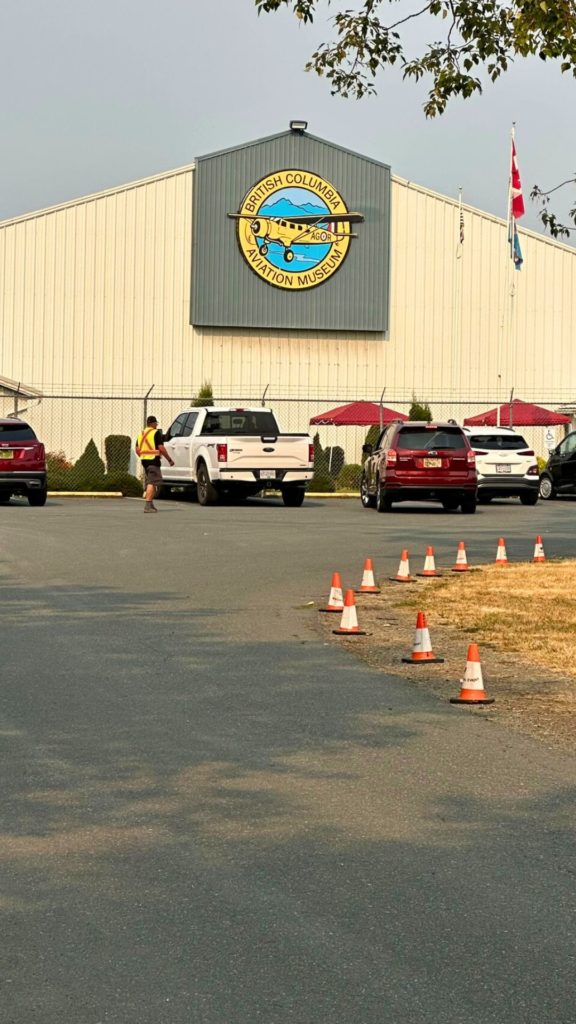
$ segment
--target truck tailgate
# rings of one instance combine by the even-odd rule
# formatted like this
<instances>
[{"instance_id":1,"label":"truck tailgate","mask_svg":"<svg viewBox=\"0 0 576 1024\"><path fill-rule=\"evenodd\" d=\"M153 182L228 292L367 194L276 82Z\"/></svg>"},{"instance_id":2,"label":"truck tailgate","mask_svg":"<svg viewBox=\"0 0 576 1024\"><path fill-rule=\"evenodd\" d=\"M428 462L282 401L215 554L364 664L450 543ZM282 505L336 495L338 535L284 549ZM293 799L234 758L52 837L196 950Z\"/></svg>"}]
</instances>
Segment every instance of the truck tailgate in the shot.
<instances>
[{"instance_id":1,"label":"truck tailgate","mask_svg":"<svg viewBox=\"0 0 576 1024\"><path fill-rule=\"evenodd\" d=\"M305 435L288 436L266 439L259 436L240 436L227 438L227 466L232 469L264 469L268 468L287 469L309 467L309 438Z\"/></svg>"}]
</instances>

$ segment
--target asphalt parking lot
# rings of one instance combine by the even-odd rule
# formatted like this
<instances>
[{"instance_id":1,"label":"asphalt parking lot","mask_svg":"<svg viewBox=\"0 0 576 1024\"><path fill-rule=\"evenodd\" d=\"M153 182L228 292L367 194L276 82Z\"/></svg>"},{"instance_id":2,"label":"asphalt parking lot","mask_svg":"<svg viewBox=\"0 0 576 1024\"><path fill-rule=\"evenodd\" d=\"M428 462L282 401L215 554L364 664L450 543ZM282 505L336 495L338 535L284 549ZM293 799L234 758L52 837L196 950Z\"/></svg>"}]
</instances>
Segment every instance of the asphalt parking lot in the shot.
<instances>
[{"instance_id":1,"label":"asphalt parking lot","mask_svg":"<svg viewBox=\"0 0 576 1024\"><path fill-rule=\"evenodd\" d=\"M378 575L395 573L402 547L408 547L415 570L432 543L438 564L454 564L458 541L465 539L469 562L491 561L503 535L510 559L531 559L536 533L542 534L548 557L576 556L573 502L492 504L469 516L421 507L380 515L350 501L311 501L294 510L272 500L206 509L184 501L162 502L158 516L143 516L141 502L68 498L32 510L23 502L0 508L0 627L4 638L0 677L2 873L0 976L5 1019L13 1024L185 1024L351 1024L410 1024L573 1023L576 992L573 955L575 934L574 758L501 729L366 667L320 636L307 602L325 599L335 568L349 585L359 584L364 557L372 556Z\"/></svg>"}]
</instances>

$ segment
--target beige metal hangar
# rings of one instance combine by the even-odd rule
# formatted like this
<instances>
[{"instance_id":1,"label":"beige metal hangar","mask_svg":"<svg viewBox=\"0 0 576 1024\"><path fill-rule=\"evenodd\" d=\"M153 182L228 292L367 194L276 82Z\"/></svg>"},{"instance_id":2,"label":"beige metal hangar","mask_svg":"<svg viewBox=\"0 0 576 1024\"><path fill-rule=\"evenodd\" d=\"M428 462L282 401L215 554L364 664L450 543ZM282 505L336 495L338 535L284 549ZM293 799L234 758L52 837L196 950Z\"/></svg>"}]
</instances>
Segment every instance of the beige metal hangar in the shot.
<instances>
[{"instance_id":1,"label":"beige metal hangar","mask_svg":"<svg viewBox=\"0 0 576 1024\"><path fill-rule=\"evenodd\" d=\"M309 416L341 401L379 398L384 388L386 404L405 409L414 395L432 405L435 415L462 417L510 395L555 406L573 400L576 388L576 251L536 233L522 230L523 270L513 270L504 221L393 175L385 165L312 136L300 125L274 136L202 158L188 166L0 223L0 374L38 395L27 403L49 446L75 454L92 435L99 441L110 431L137 432L146 393L165 422L207 380L222 400L255 401L265 392L288 429L306 429ZM0 394L0 416L14 400Z\"/></svg>"}]
</instances>

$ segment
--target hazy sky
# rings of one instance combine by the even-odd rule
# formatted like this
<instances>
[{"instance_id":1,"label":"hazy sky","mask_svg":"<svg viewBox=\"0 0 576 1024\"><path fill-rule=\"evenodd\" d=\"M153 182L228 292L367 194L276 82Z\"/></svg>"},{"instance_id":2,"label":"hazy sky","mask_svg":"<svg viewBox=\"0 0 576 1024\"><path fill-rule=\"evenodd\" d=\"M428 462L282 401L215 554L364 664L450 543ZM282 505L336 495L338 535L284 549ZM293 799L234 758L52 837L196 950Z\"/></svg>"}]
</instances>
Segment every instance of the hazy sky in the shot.
<instances>
[{"instance_id":1,"label":"hazy sky","mask_svg":"<svg viewBox=\"0 0 576 1024\"><path fill-rule=\"evenodd\" d=\"M310 133L388 163L394 173L455 198L461 184L465 202L501 216L506 215L510 125L515 120L518 155L528 210L522 226L538 228L535 211L526 194L534 183L549 188L575 173L576 155L573 127L576 96L576 80L561 75L557 66L522 60L496 86L487 86L483 96L452 103L444 116L427 122L421 109L426 86L403 83L397 71L380 77L378 98L359 101L332 98L326 82L303 70L306 59L329 31L321 18L312 28L299 25L289 12L258 16L251 0L29 0L3 0L0 16L2 42L0 132L2 142L0 218L4 219L186 164L198 156L282 131L292 117L307 119ZM559 210L564 214L575 193L567 191ZM440 34L422 26L416 32L435 38Z\"/></svg>"}]
</instances>

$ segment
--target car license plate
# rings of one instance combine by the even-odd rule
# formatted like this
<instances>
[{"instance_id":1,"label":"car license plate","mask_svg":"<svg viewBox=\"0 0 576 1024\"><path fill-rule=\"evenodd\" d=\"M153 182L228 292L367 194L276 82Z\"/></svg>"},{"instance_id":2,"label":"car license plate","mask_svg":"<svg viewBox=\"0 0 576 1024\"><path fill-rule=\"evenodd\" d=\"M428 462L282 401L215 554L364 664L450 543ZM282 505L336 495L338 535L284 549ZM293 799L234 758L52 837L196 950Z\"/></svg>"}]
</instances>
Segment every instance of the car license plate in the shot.
<instances>
[{"instance_id":1,"label":"car license plate","mask_svg":"<svg viewBox=\"0 0 576 1024\"><path fill-rule=\"evenodd\" d=\"M275 470L260 470L260 479L271 480L275 479L276 475Z\"/></svg>"},{"instance_id":2,"label":"car license plate","mask_svg":"<svg viewBox=\"0 0 576 1024\"><path fill-rule=\"evenodd\" d=\"M6 460L11 459L13 459L15 453L11 450L3 450L5 451L0 451L0 459Z\"/></svg>"},{"instance_id":3,"label":"car license plate","mask_svg":"<svg viewBox=\"0 0 576 1024\"><path fill-rule=\"evenodd\" d=\"M441 468L442 464L442 460L439 458L424 458L423 461L424 468Z\"/></svg>"},{"instance_id":4,"label":"car license plate","mask_svg":"<svg viewBox=\"0 0 576 1024\"><path fill-rule=\"evenodd\" d=\"M511 471L511 466L507 464L500 464L502 465L497 465L496 468L497 473L510 473Z\"/></svg>"}]
</instances>

